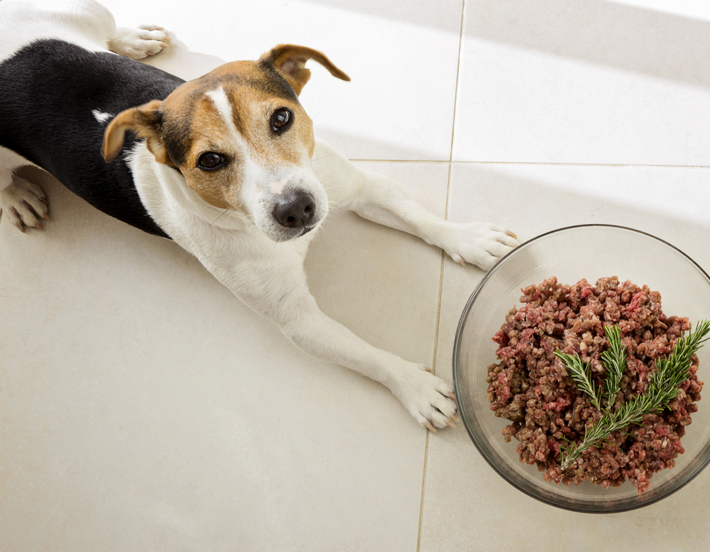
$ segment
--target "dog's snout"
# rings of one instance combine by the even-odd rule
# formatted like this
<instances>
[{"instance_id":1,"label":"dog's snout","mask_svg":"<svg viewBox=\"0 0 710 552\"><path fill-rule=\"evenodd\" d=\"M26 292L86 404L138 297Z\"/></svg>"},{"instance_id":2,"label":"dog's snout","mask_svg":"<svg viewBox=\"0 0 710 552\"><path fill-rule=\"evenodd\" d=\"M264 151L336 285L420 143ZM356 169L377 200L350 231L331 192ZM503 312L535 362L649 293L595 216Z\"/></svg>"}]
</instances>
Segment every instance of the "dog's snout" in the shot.
<instances>
[{"instance_id":1,"label":"dog's snout","mask_svg":"<svg viewBox=\"0 0 710 552\"><path fill-rule=\"evenodd\" d=\"M283 226L290 228L297 228L306 226L313 219L316 208L313 196L309 193L301 191L287 193L276 197L273 215L276 221Z\"/></svg>"}]
</instances>

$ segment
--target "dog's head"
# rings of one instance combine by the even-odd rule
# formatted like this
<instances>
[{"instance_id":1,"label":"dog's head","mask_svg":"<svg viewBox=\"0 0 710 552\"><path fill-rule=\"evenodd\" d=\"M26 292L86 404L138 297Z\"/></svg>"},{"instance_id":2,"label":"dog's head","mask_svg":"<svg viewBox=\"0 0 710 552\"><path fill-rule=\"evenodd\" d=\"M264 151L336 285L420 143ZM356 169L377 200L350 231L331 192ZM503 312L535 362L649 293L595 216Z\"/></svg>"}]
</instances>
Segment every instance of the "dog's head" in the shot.
<instances>
[{"instance_id":1,"label":"dog's head","mask_svg":"<svg viewBox=\"0 0 710 552\"><path fill-rule=\"evenodd\" d=\"M310 58L318 62L337 78L351 80L320 52L302 46L279 45L256 61L242 61L225 64L202 77L185 83L173 91L164 101L156 100L118 114L106 128L102 149L103 158L110 163L122 149L126 129L146 140L148 148L158 162L174 167L182 173L188 186L205 202L217 208L232 209L249 216L264 233L277 242L301 236L316 227L328 212L328 201L324 190L311 170L314 141L312 122L297 99L311 73L304 65Z\"/></svg>"}]
</instances>

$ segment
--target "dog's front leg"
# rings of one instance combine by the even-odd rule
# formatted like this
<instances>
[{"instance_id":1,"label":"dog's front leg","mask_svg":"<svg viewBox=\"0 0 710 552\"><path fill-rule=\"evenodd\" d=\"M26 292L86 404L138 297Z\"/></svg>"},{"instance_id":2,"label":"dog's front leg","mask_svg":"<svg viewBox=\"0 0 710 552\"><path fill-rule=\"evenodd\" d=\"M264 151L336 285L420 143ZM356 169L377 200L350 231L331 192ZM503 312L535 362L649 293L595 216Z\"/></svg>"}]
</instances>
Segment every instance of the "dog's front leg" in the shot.
<instances>
[{"instance_id":1,"label":"dog's front leg","mask_svg":"<svg viewBox=\"0 0 710 552\"><path fill-rule=\"evenodd\" d=\"M283 253L277 258L270 256L260 261L245 262L229 265L201 256L201 261L216 277L250 308L276 322L286 337L302 350L320 359L347 367L385 385L402 403L419 424L430 429L452 426L457 419L453 390L451 386L431 373L427 367L407 361L391 353L375 348L323 313L308 289L302 264L295 254L291 261Z\"/></svg>"},{"instance_id":2,"label":"dog's front leg","mask_svg":"<svg viewBox=\"0 0 710 552\"><path fill-rule=\"evenodd\" d=\"M487 270L501 257L519 245L515 235L505 228L494 224L474 222L468 223L453 223L439 218L417 203L393 180L381 174L361 169L350 162L323 141L317 140L312 165L314 171L327 191L330 200L340 206L354 211L364 218L417 236L428 243L440 247L459 264L471 263Z\"/></svg>"}]
</instances>

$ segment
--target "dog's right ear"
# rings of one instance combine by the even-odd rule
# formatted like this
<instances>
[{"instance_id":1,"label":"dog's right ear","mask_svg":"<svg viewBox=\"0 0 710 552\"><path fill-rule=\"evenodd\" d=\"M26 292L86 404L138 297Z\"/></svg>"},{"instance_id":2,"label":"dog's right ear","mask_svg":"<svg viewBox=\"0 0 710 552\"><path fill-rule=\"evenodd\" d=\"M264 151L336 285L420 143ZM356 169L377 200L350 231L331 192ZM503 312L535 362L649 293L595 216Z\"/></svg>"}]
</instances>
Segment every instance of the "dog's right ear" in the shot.
<instances>
[{"instance_id":1,"label":"dog's right ear","mask_svg":"<svg viewBox=\"0 0 710 552\"><path fill-rule=\"evenodd\" d=\"M111 162L117 157L123 146L126 131L130 130L140 138L145 139L149 150L158 162L172 166L175 166L168 154L161 136L160 130L162 125L162 100L154 100L140 106L126 110L118 114L106 128L100 153L106 162Z\"/></svg>"}]
</instances>

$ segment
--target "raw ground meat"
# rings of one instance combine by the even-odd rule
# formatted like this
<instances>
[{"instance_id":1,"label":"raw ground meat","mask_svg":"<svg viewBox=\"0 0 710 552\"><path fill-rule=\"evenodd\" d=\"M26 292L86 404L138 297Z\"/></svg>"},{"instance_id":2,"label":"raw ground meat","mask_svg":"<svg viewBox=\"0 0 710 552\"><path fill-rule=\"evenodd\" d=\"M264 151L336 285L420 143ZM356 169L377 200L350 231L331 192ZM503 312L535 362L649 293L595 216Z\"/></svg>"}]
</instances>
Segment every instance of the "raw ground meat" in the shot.
<instances>
[{"instance_id":1,"label":"raw ground meat","mask_svg":"<svg viewBox=\"0 0 710 552\"><path fill-rule=\"evenodd\" d=\"M521 461L538 467L546 480L568 485L588 481L608 487L621 485L627 477L640 493L648 488L653 473L674 466L676 457L684 452L680 441L701 397L702 382L697 379L698 358L693 356L690 378L683 383L676 397L662 413L647 415L643 423L612 434L601 448L590 448L565 472L560 469L560 446L565 444L563 436L574 442L581 442L587 424L595 423L602 415L572 381L562 363L553 353L556 349L569 354L577 353L585 363L591 362L592 376L599 387L607 374L599 356L609 346L602 327L606 325L619 325L629 361L622 380L618 406L637 394L646 392L650 375L656 371L655 359L669 354L680 336L691 328L688 319L662 314L660 293L627 281L622 283L615 277L600 279L592 286L584 278L572 286L559 284L554 277L523 289L522 308L509 311L501 329L492 339L500 345L497 351L499 362L488 367L488 399L496 416L513 421L501 432L507 442L513 437L519 441L517 448Z\"/></svg>"}]
</instances>

